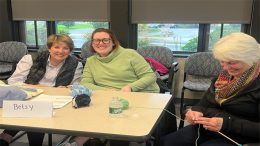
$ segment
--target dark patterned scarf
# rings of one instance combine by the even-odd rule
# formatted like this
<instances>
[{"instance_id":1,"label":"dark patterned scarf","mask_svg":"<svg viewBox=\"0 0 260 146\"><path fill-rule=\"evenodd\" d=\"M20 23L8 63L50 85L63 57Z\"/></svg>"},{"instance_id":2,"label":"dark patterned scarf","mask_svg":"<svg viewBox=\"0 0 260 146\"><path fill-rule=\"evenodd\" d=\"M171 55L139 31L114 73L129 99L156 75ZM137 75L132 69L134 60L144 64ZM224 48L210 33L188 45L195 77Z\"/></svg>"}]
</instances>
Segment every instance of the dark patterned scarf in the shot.
<instances>
[{"instance_id":1,"label":"dark patterned scarf","mask_svg":"<svg viewBox=\"0 0 260 146\"><path fill-rule=\"evenodd\" d=\"M227 71L223 71L218 77L217 81L215 83L215 98L217 102L221 105L222 103L238 94L238 93L246 87L253 81L256 79L259 74L259 67L260 69L259 63L254 63L253 66L243 73L240 77L236 79L232 79L232 76L228 74L228 72Z\"/></svg>"}]
</instances>

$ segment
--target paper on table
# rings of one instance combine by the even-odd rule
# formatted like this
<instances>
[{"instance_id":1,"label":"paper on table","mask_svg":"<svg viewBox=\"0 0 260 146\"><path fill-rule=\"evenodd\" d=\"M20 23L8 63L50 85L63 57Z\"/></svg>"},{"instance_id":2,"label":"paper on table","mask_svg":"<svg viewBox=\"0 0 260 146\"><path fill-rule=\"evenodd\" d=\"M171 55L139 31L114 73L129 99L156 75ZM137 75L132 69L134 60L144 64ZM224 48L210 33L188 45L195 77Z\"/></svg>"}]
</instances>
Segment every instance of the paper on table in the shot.
<instances>
[{"instance_id":1,"label":"paper on table","mask_svg":"<svg viewBox=\"0 0 260 146\"><path fill-rule=\"evenodd\" d=\"M53 103L53 108L61 108L70 102L71 102L73 97L71 96L58 96L50 95L42 94L36 97L31 99L31 101L49 101Z\"/></svg>"},{"instance_id":2,"label":"paper on table","mask_svg":"<svg viewBox=\"0 0 260 146\"><path fill-rule=\"evenodd\" d=\"M27 97L26 99L29 99L33 97L37 96L42 93L43 93L44 90L43 89L29 88L24 87L20 87L20 89L24 91L25 93L26 91Z\"/></svg>"}]
</instances>

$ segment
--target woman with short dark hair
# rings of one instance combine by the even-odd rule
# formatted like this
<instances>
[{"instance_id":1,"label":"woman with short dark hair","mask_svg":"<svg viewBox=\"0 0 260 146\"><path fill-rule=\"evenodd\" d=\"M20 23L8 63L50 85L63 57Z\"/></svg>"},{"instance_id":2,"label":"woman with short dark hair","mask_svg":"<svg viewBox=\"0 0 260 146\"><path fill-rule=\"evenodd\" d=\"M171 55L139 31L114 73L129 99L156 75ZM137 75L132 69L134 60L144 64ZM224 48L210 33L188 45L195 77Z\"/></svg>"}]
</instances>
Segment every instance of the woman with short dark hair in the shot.
<instances>
[{"instance_id":1,"label":"woman with short dark hair","mask_svg":"<svg viewBox=\"0 0 260 146\"><path fill-rule=\"evenodd\" d=\"M12 75L8 80L8 84L13 85L23 85L38 86L55 86L53 87L67 86L73 84L79 84L81 77L83 67L81 63L74 57L70 55L74 48L74 44L71 38L67 35L56 35L54 34L49 36L47 42L48 50L41 52L34 56L29 54L24 56L18 63L15 71ZM41 146L43 141L44 133L31 132L27 132L29 143L30 146ZM11 141L12 137L13 137L20 131L10 130L4 130L2 134L0 134L0 146L8 146Z\"/></svg>"}]
</instances>

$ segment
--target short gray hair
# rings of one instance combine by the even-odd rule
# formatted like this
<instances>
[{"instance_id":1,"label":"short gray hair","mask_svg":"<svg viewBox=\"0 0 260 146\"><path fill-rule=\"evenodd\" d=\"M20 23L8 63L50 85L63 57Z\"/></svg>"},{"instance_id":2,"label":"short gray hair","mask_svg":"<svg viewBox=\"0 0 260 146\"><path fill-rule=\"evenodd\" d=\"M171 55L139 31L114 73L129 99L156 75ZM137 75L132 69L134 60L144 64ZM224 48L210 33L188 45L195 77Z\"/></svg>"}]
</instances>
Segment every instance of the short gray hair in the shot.
<instances>
[{"instance_id":1,"label":"short gray hair","mask_svg":"<svg viewBox=\"0 0 260 146\"><path fill-rule=\"evenodd\" d=\"M259 61L260 61L260 46L256 40L251 36L244 33L238 32L240 33L233 33L222 38L215 44L213 49L213 53L216 59L225 61L229 61L234 60L241 61L251 66L255 63Z\"/></svg>"}]
</instances>

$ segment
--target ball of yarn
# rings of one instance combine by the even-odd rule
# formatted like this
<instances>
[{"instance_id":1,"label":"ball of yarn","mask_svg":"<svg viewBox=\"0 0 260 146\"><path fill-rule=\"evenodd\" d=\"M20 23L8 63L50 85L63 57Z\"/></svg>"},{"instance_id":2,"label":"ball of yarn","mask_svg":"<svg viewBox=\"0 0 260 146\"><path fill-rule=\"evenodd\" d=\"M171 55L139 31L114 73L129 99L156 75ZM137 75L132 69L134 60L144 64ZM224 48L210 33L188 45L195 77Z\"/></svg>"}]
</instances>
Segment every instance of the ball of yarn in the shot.
<instances>
[{"instance_id":1,"label":"ball of yarn","mask_svg":"<svg viewBox=\"0 0 260 146\"><path fill-rule=\"evenodd\" d=\"M92 90L82 85L72 85L71 88L71 96L76 97L78 95L85 94L89 96L91 96L92 92Z\"/></svg>"},{"instance_id":2,"label":"ball of yarn","mask_svg":"<svg viewBox=\"0 0 260 146\"><path fill-rule=\"evenodd\" d=\"M121 98L118 100L122 103L123 107L124 110L128 108L129 107L129 103L128 100Z\"/></svg>"}]
</instances>

